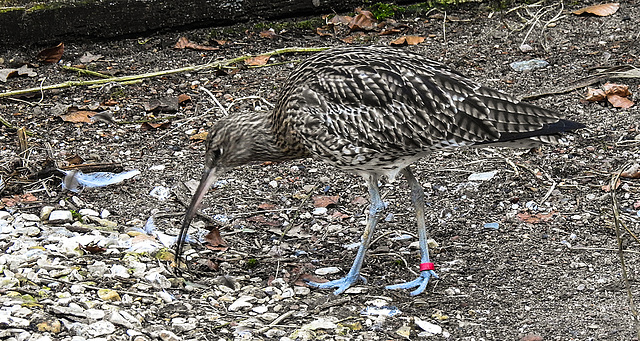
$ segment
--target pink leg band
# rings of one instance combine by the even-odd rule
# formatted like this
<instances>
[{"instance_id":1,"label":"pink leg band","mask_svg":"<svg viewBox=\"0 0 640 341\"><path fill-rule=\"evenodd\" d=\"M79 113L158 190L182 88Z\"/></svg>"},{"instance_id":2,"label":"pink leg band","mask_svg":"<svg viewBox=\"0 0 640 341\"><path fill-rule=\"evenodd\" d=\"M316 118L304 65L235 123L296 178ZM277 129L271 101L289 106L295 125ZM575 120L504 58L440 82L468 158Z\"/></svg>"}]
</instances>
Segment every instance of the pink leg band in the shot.
<instances>
[{"instance_id":1,"label":"pink leg band","mask_svg":"<svg viewBox=\"0 0 640 341\"><path fill-rule=\"evenodd\" d=\"M420 266L420 271L431 270L435 270L434 263L428 262L430 263L421 263Z\"/></svg>"}]
</instances>

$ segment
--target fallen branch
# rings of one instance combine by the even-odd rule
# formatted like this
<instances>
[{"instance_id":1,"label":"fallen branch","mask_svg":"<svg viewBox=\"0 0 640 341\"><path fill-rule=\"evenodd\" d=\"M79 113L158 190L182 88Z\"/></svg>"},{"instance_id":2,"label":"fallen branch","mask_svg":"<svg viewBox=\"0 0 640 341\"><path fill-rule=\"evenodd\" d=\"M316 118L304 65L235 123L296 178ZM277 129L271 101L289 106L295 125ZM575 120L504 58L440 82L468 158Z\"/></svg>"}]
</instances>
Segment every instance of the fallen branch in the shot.
<instances>
[{"instance_id":1,"label":"fallen branch","mask_svg":"<svg viewBox=\"0 0 640 341\"><path fill-rule=\"evenodd\" d=\"M243 56L205 64L155 72L142 74L107 78L103 79L80 81L69 81L51 85L5 92L0 93L0 98L26 94L47 90L58 89L80 86L86 86L116 82L121 83L134 81L185 72L195 72L210 69L219 69L228 65L237 63L256 56L250 55ZM288 53L311 52L318 52L328 49L328 47L307 48L297 47L279 49L262 54L270 56Z\"/></svg>"},{"instance_id":2,"label":"fallen branch","mask_svg":"<svg viewBox=\"0 0 640 341\"><path fill-rule=\"evenodd\" d=\"M640 68L629 65L625 65L623 66L617 66L587 77L582 78L567 87L558 90L529 95L519 99L524 100L531 100L550 95L563 94L585 87L589 86L605 79L628 78L640 78Z\"/></svg>"}]
</instances>

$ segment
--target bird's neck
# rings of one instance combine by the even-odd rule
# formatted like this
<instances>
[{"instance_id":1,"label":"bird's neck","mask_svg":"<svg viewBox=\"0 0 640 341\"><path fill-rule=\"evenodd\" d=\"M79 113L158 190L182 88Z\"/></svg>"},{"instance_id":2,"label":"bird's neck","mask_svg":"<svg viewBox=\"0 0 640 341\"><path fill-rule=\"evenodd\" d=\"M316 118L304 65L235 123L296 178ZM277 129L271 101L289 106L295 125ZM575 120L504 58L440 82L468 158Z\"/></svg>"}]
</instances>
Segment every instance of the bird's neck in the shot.
<instances>
[{"instance_id":1,"label":"bird's neck","mask_svg":"<svg viewBox=\"0 0 640 341\"><path fill-rule=\"evenodd\" d=\"M283 161L305 157L306 152L298 150L303 147L290 146L287 142L283 142L283 138L273 129L273 125L270 114L259 112L251 112L249 113L241 113L232 117L228 117L223 120L226 122L219 122L226 132L218 132L226 135L229 142L228 149L232 157L226 162L228 166L237 166L255 162L276 161Z\"/></svg>"}]
</instances>

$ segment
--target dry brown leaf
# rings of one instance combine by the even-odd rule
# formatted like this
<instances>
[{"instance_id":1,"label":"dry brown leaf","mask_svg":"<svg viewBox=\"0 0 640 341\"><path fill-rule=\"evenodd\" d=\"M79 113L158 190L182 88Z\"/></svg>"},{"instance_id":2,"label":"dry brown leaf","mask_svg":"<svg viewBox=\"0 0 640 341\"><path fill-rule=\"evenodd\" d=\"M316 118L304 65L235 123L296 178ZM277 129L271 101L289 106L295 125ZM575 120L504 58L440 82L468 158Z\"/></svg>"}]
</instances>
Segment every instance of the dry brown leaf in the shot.
<instances>
[{"instance_id":1,"label":"dry brown leaf","mask_svg":"<svg viewBox=\"0 0 640 341\"><path fill-rule=\"evenodd\" d=\"M213 39L214 42L220 46L230 43L228 42L230 41L224 40Z\"/></svg>"},{"instance_id":2,"label":"dry brown leaf","mask_svg":"<svg viewBox=\"0 0 640 341\"><path fill-rule=\"evenodd\" d=\"M271 56L267 55L260 55L258 56L252 57L245 60L245 64L251 66L261 66L266 65Z\"/></svg>"},{"instance_id":3,"label":"dry brown leaf","mask_svg":"<svg viewBox=\"0 0 640 341\"><path fill-rule=\"evenodd\" d=\"M595 102L604 100L606 98L606 94L605 93L602 89L588 88L588 90L587 94L585 98L587 101Z\"/></svg>"},{"instance_id":4,"label":"dry brown leaf","mask_svg":"<svg viewBox=\"0 0 640 341\"><path fill-rule=\"evenodd\" d=\"M556 213L555 211L552 211L548 213L540 213L532 214L524 212L518 214L518 218L522 221L528 223L534 224L536 223L545 222L551 220Z\"/></svg>"},{"instance_id":5,"label":"dry brown leaf","mask_svg":"<svg viewBox=\"0 0 640 341\"><path fill-rule=\"evenodd\" d=\"M14 195L11 197L5 197L0 199L0 201L4 206L5 207L12 207L19 203L28 202L32 202L37 201L37 199L34 195L30 193L25 193L27 194L18 195Z\"/></svg>"},{"instance_id":6,"label":"dry brown leaf","mask_svg":"<svg viewBox=\"0 0 640 341\"><path fill-rule=\"evenodd\" d=\"M353 204L360 205L364 205L368 204L368 200L366 198L359 196L353 199L351 203Z\"/></svg>"},{"instance_id":7,"label":"dry brown leaf","mask_svg":"<svg viewBox=\"0 0 640 341\"><path fill-rule=\"evenodd\" d=\"M75 155L65 158L65 160L66 162L71 165L78 165L84 163L85 161L82 157L76 154L73 154Z\"/></svg>"},{"instance_id":8,"label":"dry brown leaf","mask_svg":"<svg viewBox=\"0 0 640 341\"><path fill-rule=\"evenodd\" d=\"M91 111L78 110L76 111L70 111L69 113L59 116L61 117L63 121L67 122L78 123L88 123L90 124L94 122L90 118L97 114L97 112Z\"/></svg>"},{"instance_id":9,"label":"dry brown leaf","mask_svg":"<svg viewBox=\"0 0 640 341\"><path fill-rule=\"evenodd\" d=\"M361 30L368 31L376 29L378 23L373 14L369 11L357 9L358 14L349 22L348 27L353 31Z\"/></svg>"},{"instance_id":10,"label":"dry brown leaf","mask_svg":"<svg viewBox=\"0 0 640 341\"><path fill-rule=\"evenodd\" d=\"M587 88L587 95L585 99L590 102L594 102L603 101L607 96L602 89Z\"/></svg>"},{"instance_id":11,"label":"dry brown leaf","mask_svg":"<svg viewBox=\"0 0 640 341\"><path fill-rule=\"evenodd\" d=\"M327 21L328 24L332 24L337 25L341 24L348 25L353 19L353 17L344 15L336 15L331 18L331 19Z\"/></svg>"},{"instance_id":12,"label":"dry brown leaf","mask_svg":"<svg viewBox=\"0 0 640 341\"><path fill-rule=\"evenodd\" d=\"M337 204L339 200L339 196L313 196L314 203L314 207L327 207L331 205L335 205Z\"/></svg>"},{"instance_id":13,"label":"dry brown leaf","mask_svg":"<svg viewBox=\"0 0 640 341\"><path fill-rule=\"evenodd\" d=\"M631 91L630 93L629 88L627 85L611 83L606 83L601 87L605 90L604 91L607 96L612 95L616 95L624 97L631 95Z\"/></svg>"},{"instance_id":14,"label":"dry brown leaf","mask_svg":"<svg viewBox=\"0 0 640 341\"><path fill-rule=\"evenodd\" d=\"M623 97L616 95L608 95L607 98L608 102L612 104L614 106L612 107L627 109L625 108L629 108L634 105L634 102L625 97Z\"/></svg>"},{"instance_id":15,"label":"dry brown leaf","mask_svg":"<svg viewBox=\"0 0 640 341\"><path fill-rule=\"evenodd\" d=\"M265 210L272 210L276 208L277 207L273 204L269 203L263 203L259 205L258 204L258 209Z\"/></svg>"},{"instance_id":16,"label":"dry brown leaf","mask_svg":"<svg viewBox=\"0 0 640 341\"><path fill-rule=\"evenodd\" d=\"M261 225L272 226L277 227L282 225L281 222L268 218L263 215L256 215L245 219L248 221L259 223Z\"/></svg>"},{"instance_id":17,"label":"dry brown leaf","mask_svg":"<svg viewBox=\"0 0 640 341\"><path fill-rule=\"evenodd\" d=\"M585 7L580 9L573 12L573 14L579 15L587 13L599 16L608 16L614 14L619 9L620 5L619 3L605 3L607 4L602 4Z\"/></svg>"},{"instance_id":18,"label":"dry brown leaf","mask_svg":"<svg viewBox=\"0 0 640 341\"><path fill-rule=\"evenodd\" d=\"M185 94L182 94L178 95L178 103L181 103L192 100L191 99L191 97L189 95Z\"/></svg>"},{"instance_id":19,"label":"dry brown leaf","mask_svg":"<svg viewBox=\"0 0 640 341\"><path fill-rule=\"evenodd\" d=\"M166 129L170 126L171 122L169 121L165 121L167 122L160 123L148 122L144 122L142 123L140 128L145 131L152 130L157 130Z\"/></svg>"},{"instance_id":20,"label":"dry brown leaf","mask_svg":"<svg viewBox=\"0 0 640 341\"><path fill-rule=\"evenodd\" d=\"M326 27L319 27L317 28L316 29L316 33L321 36L333 36L333 33Z\"/></svg>"},{"instance_id":21,"label":"dry brown leaf","mask_svg":"<svg viewBox=\"0 0 640 341\"><path fill-rule=\"evenodd\" d=\"M100 247L94 244L92 244L84 246L80 244L79 245L79 246L81 249L86 251L92 254L99 254L105 252L106 252L107 249L103 247Z\"/></svg>"},{"instance_id":22,"label":"dry brown leaf","mask_svg":"<svg viewBox=\"0 0 640 341\"><path fill-rule=\"evenodd\" d=\"M328 280L323 278L317 277L311 274L307 273L299 276L297 280L293 283L297 286L308 286L307 281L313 282L320 283L328 282Z\"/></svg>"},{"instance_id":23,"label":"dry brown leaf","mask_svg":"<svg viewBox=\"0 0 640 341\"><path fill-rule=\"evenodd\" d=\"M206 140L207 136L208 136L208 132L204 131L206 132L201 132L193 135L188 138L191 140Z\"/></svg>"},{"instance_id":24,"label":"dry brown leaf","mask_svg":"<svg viewBox=\"0 0 640 341\"><path fill-rule=\"evenodd\" d=\"M401 33L402 31L402 30L397 28L393 28L391 29L390 29L380 32L379 35L387 35Z\"/></svg>"},{"instance_id":25,"label":"dry brown leaf","mask_svg":"<svg viewBox=\"0 0 640 341\"><path fill-rule=\"evenodd\" d=\"M605 185L604 185L600 188L605 192L610 192L611 190L611 185L609 184ZM616 181L615 189L617 189L619 188L621 184L621 180L619 178L617 182Z\"/></svg>"},{"instance_id":26,"label":"dry brown leaf","mask_svg":"<svg viewBox=\"0 0 640 341\"><path fill-rule=\"evenodd\" d=\"M390 42L390 45L398 46L411 45L416 45L425 41L425 37L415 36L404 36Z\"/></svg>"},{"instance_id":27,"label":"dry brown leaf","mask_svg":"<svg viewBox=\"0 0 640 341\"><path fill-rule=\"evenodd\" d=\"M205 51L210 51L219 50L219 48L218 47L208 46L197 44L188 40L186 37L180 37L178 41L174 46L174 48L179 49L183 49L187 48L196 50Z\"/></svg>"},{"instance_id":28,"label":"dry brown leaf","mask_svg":"<svg viewBox=\"0 0 640 341\"><path fill-rule=\"evenodd\" d=\"M204 240L209 244L205 244L208 249L216 251L224 251L228 249L228 245L221 236L218 227L213 227L208 234L204 236Z\"/></svg>"},{"instance_id":29,"label":"dry brown leaf","mask_svg":"<svg viewBox=\"0 0 640 341\"><path fill-rule=\"evenodd\" d=\"M626 170L619 174L622 177L636 179L640 179L640 164L636 163ZM636 203L640 208L640 202Z\"/></svg>"},{"instance_id":30,"label":"dry brown leaf","mask_svg":"<svg viewBox=\"0 0 640 341\"><path fill-rule=\"evenodd\" d=\"M278 36L277 35L274 30L274 29L271 28L271 29L263 31L259 33L260 37L269 39L273 39Z\"/></svg>"},{"instance_id":31,"label":"dry brown leaf","mask_svg":"<svg viewBox=\"0 0 640 341\"><path fill-rule=\"evenodd\" d=\"M58 62L61 58L63 54L64 50L64 45L65 44L61 43L54 47L45 49L39 52L37 56L37 59L43 62L53 64Z\"/></svg>"}]
</instances>

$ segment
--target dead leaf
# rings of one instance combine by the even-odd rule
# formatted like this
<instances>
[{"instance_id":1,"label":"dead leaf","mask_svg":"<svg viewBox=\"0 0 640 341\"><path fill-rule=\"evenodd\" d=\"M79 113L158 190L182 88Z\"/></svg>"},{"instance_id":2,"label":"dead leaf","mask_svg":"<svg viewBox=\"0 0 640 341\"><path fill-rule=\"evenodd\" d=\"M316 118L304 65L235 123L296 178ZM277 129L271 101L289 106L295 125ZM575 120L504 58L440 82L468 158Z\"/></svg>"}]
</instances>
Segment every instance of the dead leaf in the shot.
<instances>
[{"instance_id":1,"label":"dead leaf","mask_svg":"<svg viewBox=\"0 0 640 341\"><path fill-rule=\"evenodd\" d=\"M323 278L320 278L308 273L299 276L297 280L293 283L297 286L308 286L307 282L309 281L319 283L323 283L328 282L328 280Z\"/></svg>"},{"instance_id":2,"label":"dead leaf","mask_svg":"<svg viewBox=\"0 0 640 341\"><path fill-rule=\"evenodd\" d=\"M636 179L640 179L640 164L635 163L637 164L634 164L626 170L621 173L620 174L621 177ZM640 202L639 202L635 204L640 204Z\"/></svg>"},{"instance_id":3,"label":"dead leaf","mask_svg":"<svg viewBox=\"0 0 640 341\"><path fill-rule=\"evenodd\" d=\"M353 19L353 17L345 15L334 15L332 18L327 21L327 24L340 25L349 25L349 24Z\"/></svg>"},{"instance_id":4,"label":"dead leaf","mask_svg":"<svg viewBox=\"0 0 640 341\"><path fill-rule=\"evenodd\" d=\"M178 95L178 103L182 104L183 102L190 101L191 99L191 97L189 95L185 94L182 94Z\"/></svg>"},{"instance_id":5,"label":"dead leaf","mask_svg":"<svg viewBox=\"0 0 640 341\"><path fill-rule=\"evenodd\" d=\"M616 13L620 6L620 3L605 3L607 4L602 4L585 7L580 9L573 12L573 14L579 15L587 13L599 16L608 16Z\"/></svg>"},{"instance_id":6,"label":"dead leaf","mask_svg":"<svg viewBox=\"0 0 640 341\"><path fill-rule=\"evenodd\" d=\"M4 205L6 207L12 207L20 203L33 202L37 201L37 199L34 195L30 193L25 193L27 194L18 195L14 195L11 197L5 197L0 199L0 200Z\"/></svg>"},{"instance_id":7,"label":"dead leaf","mask_svg":"<svg viewBox=\"0 0 640 341\"><path fill-rule=\"evenodd\" d=\"M339 196L335 195L337 196L313 196L314 203L314 207L318 208L319 207L327 207L331 205L335 205L337 204L339 200Z\"/></svg>"},{"instance_id":8,"label":"dead leaf","mask_svg":"<svg viewBox=\"0 0 640 341\"><path fill-rule=\"evenodd\" d=\"M588 101L595 102L604 100L606 97L605 91L601 89L589 88L588 89L587 94L585 98Z\"/></svg>"},{"instance_id":9,"label":"dead leaf","mask_svg":"<svg viewBox=\"0 0 640 341\"><path fill-rule=\"evenodd\" d=\"M183 49L187 48L195 50L206 51L212 51L219 50L219 48L218 47L208 46L197 44L188 40L186 37L180 37L178 41L174 46L174 48L179 49Z\"/></svg>"},{"instance_id":10,"label":"dead leaf","mask_svg":"<svg viewBox=\"0 0 640 341\"><path fill-rule=\"evenodd\" d=\"M274 30L275 29L270 28L269 30L266 30L259 33L260 37L269 39L273 39L277 37L277 35Z\"/></svg>"},{"instance_id":11,"label":"dead leaf","mask_svg":"<svg viewBox=\"0 0 640 341\"><path fill-rule=\"evenodd\" d=\"M263 215L256 215L250 217L246 219L248 221L255 222L261 225L272 226L281 226L282 224L278 221L271 219L267 218Z\"/></svg>"},{"instance_id":12,"label":"dead leaf","mask_svg":"<svg viewBox=\"0 0 640 341\"><path fill-rule=\"evenodd\" d=\"M358 14L349 22L348 27L352 30L350 31L355 31L359 30L368 31L376 29L378 23L373 14L369 11L357 9Z\"/></svg>"},{"instance_id":13,"label":"dead leaf","mask_svg":"<svg viewBox=\"0 0 640 341\"><path fill-rule=\"evenodd\" d=\"M353 199L351 203L353 204L360 205L364 205L368 204L368 200L366 198L359 196Z\"/></svg>"},{"instance_id":14,"label":"dead leaf","mask_svg":"<svg viewBox=\"0 0 640 341\"><path fill-rule=\"evenodd\" d=\"M223 40L213 39L214 42L220 46L230 43L226 40Z\"/></svg>"},{"instance_id":15,"label":"dead leaf","mask_svg":"<svg viewBox=\"0 0 640 341\"><path fill-rule=\"evenodd\" d=\"M78 165L84 163L85 160L80 156L76 154L73 154L75 155L65 158L65 161L70 165Z\"/></svg>"},{"instance_id":16,"label":"dead leaf","mask_svg":"<svg viewBox=\"0 0 640 341\"><path fill-rule=\"evenodd\" d=\"M267 55L260 55L258 56L252 57L245 60L245 64L251 66L261 66L266 65L271 56Z\"/></svg>"},{"instance_id":17,"label":"dead leaf","mask_svg":"<svg viewBox=\"0 0 640 341\"><path fill-rule=\"evenodd\" d=\"M329 217L336 219L343 219L350 218L350 215L337 211L336 211Z\"/></svg>"},{"instance_id":18,"label":"dead leaf","mask_svg":"<svg viewBox=\"0 0 640 341\"><path fill-rule=\"evenodd\" d=\"M71 110L70 108L69 113L60 116L64 122L81 123L88 123L90 124L94 122L90 118L97 114L97 113L93 111L77 110Z\"/></svg>"},{"instance_id":19,"label":"dead leaf","mask_svg":"<svg viewBox=\"0 0 640 341\"><path fill-rule=\"evenodd\" d=\"M86 52L83 56L80 57L79 61L84 64L90 63L98 60L102 58L103 56L99 54L95 55L91 54L90 52Z\"/></svg>"},{"instance_id":20,"label":"dead leaf","mask_svg":"<svg viewBox=\"0 0 640 341\"><path fill-rule=\"evenodd\" d=\"M144 131L155 130L167 129L171 124L171 121L167 121L162 123L146 122L142 122L140 129Z\"/></svg>"},{"instance_id":21,"label":"dead leaf","mask_svg":"<svg viewBox=\"0 0 640 341\"><path fill-rule=\"evenodd\" d=\"M269 203L263 203L259 205L258 204L258 209L265 210L272 210L276 208L277 207L273 204Z\"/></svg>"},{"instance_id":22,"label":"dead leaf","mask_svg":"<svg viewBox=\"0 0 640 341\"><path fill-rule=\"evenodd\" d=\"M552 211L548 213L540 213L532 214L524 212L525 213L519 213L518 216L519 219L524 222L533 224L538 223L545 222L551 220L556 213L555 211Z\"/></svg>"},{"instance_id":23,"label":"dead leaf","mask_svg":"<svg viewBox=\"0 0 640 341\"><path fill-rule=\"evenodd\" d=\"M631 95L631 91L630 93L629 88L627 85L611 83L606 83L601 87L605 90L604 91L607 96L612 95L616 95L624 97L629 96Z\"/></svg>"},{"instance_id":24,"label":"dead leaf","mask_svg":"<svg viewBox=\"0 0 640 341\"><path fill-rule=\"evenodd\" d=\"M605 185L604 185L600 188L605 192L610 192L611 190L611 185L609 184ZM619 188L621 184L621 180L619 178L617 182L616 181L615 189L617 189Z\"/></svg>"},{"instance_id":25,"label":"dead leaf","mask_svg":"<svg viewBox=\"0 0 640 341\"><path fill-rule=\"evenodd\" d=\"M92 254L99 254L104 252L108 249L92 244L84 246L80 244L79 245L80 249L84 250Z\"/></svg>"},{"instance_id":26,"label":"dead leaf","mask_svg":"<svg viewBox=\"0 0 640 341\"><path fill-rule=\"evenodd\" d=\"M26 64L16 69L15 68L5 69L0 69L0 81L5 82L6 82L9 77L11 77L23 75L27 75L29 77L33 77L37 76L37 74L33 69L29 68L27 64Z\"/></svg>"},{"instance_id":27,"label":"dead leaf","mask_svg":"<svg viewBox=\"0 0 640 341\"><path fill-rule=\"evenodd\" d=\"M201 132L193 135L188 138L191 140L206 140L207 136L208 136L208 132L204 131L206 132Z\"/></svg>"},{"instance_id":28,"label":"dead leaf","mask_svg":"<svg viewBox=\"0 0 640 341\"><path fill-rule=\"evenodd\" d=\"M390 42L390 45L399 46L412 45L416 45L425 41L425 37L415 36L404 36Z\"/></svg>"},{"instance_id":29,"label":"dead leaf","mask_svg":"<svg viewBox=\"0 0 640 341\"><path fill-rule=\"evenodd\" d=\"M220 234L218 227L213 227L208 234L204 236L204 240L209 244L205 244L208 249L216 251L224 251L228 249L228 245L223 239Z\"/></svg>"},{"instance_id":30,"label":"dead leaf","mask_svg":"<svg viewBox=\"0 0 640 341\"><path fill-rule=\"evenodd\" d=\"M401 33L402 31L402 30L397 28L393 28L391 29L390 29L380 32L379 35L387 35Z\"/></svg>"},{"instance_id":31,"label":"dead leaf","mask_svg":"<svg viewBox=\"0 0 640 341\"><path fill-rule=\"evenodd\" d=\"M622 97L618 95L608 95L607 98L608 102L612 104L614 106L612 107L622 108L624 109L629 108L634 105L634 102L625 97Z\"/></svg>"},{"instance_id":32,"label":"dead leaf","mask_svg":"<svg viewBox=\"0 0 640 341\"><path fill-rule=\"evenodd\" d=\"M143 104L146 111L154 111L161 112L174 113L179 110L179 101L177 96L165 96L167 97L153 98Z\"/></svg>"},{"instance_id":33,"label":"dead leaf","mask_svg":"<svg viewBox=\"0 0 640 341\"><path fill-rule=\"evenodd\" d=\"M344 38L340 39L342 41L348 44L352 44L356 42L364 36L365 36L365 33L363 32L355 32L355 33L348 36Z\"/></svg>"},{"instance_id":34,"label":"dead leaf","mask_svg":"<svg viewBox=\"0 0 640 341\"><path fill-rule=\"evenodd\" d=\"M64 50L64 44L60 42L57 46L45 49L39 52L37 56L37 59L43 62L53 64L58 62L61 58L63 54Z\"/></svg>"},{"instance_id":35,"label":"dead leaf","mask_svg":"<svg viewBox=\"0 0 640 341\"><path fill-rule=\"evenodd\" d=\"M330 30L325 27L320 27L316 28L316 33L321 36L333 36L333 34Z\"/></svg>"},{"instance_id":36,"label":"dead leaf","mask_svg":"<svg viewBox=\"0 0 640 341\"><path fill-rule=\"evenodd\" d=\"M18 74L17 69L0 69L0 81L5 82L6 82L9 77L17 76Z\"/></svg>"}]
</instances>

